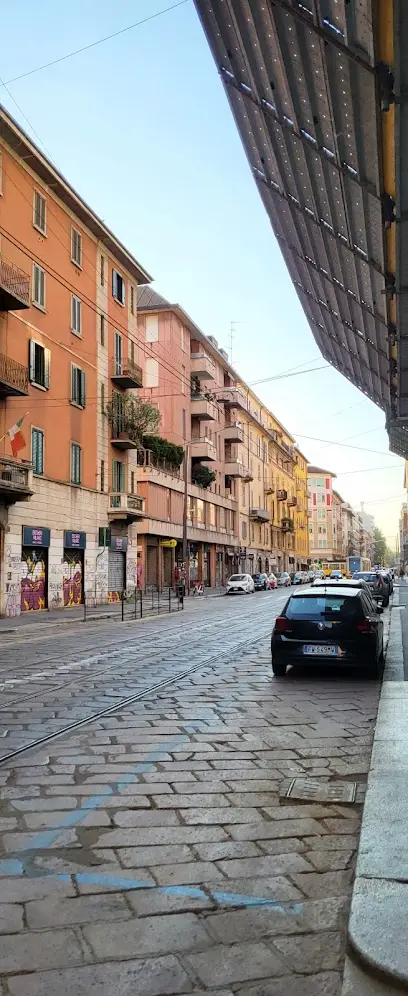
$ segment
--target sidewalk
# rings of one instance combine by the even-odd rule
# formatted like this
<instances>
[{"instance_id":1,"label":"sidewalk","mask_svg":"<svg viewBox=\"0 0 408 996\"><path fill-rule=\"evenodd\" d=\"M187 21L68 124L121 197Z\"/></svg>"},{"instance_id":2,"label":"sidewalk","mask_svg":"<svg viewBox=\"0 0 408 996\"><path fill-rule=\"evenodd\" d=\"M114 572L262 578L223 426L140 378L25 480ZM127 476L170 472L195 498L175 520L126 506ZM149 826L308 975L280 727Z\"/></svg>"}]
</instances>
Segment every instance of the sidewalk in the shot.
<instances>
[{"instance_id":1,"label":"sidewalk","mask_svg":"<svg viewBox=\"0 0 408 996\"><path fill-rule=\"evenodd\" d=\"M91 608L87 608L86 619L84 619L84 605L72 607L24 613L14 617L0 617L0 634L11 634L16 633L22 629L29 631L34 627L36 630L38 626L63 626L75 623L114 620L121 621L121 602L105 603ZM191 603L225 595L225 588L221 586L210 588L205 588L203 597L190 595L185 597L185 606ZM146 617L150 616L149 603L149 594L144 595L146 607Z\"/></svg>"},{"instance_id":2,"label":"sidewalk","mask_svg":"<svg viewBox=\"0 0 408 996\"><path fill-rule=\"evenodd\" d=\"M408 904L408 619L408 586L405 582L395 589L391 617L391 626L384 680L381 693L362 826L348 932L350 956L346 961L342 996L387 996L408 991L408 950L406 940L406 911Z\"/></svg>"}]
</instances>

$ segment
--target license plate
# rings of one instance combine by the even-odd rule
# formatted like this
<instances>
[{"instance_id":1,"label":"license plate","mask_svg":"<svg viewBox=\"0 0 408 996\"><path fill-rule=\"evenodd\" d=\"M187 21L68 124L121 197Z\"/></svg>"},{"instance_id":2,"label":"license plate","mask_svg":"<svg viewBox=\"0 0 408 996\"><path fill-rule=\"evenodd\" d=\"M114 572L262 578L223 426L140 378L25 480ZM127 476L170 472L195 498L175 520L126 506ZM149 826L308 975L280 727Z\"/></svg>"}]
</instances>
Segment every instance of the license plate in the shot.
<instances>
[{"instance_id":1,"label":"license plate","mask_svg":"<svg viewBox=\"0 0 408 996\"><path fill-rule=\"evenodd\" d=\"M337 646L329 645L303 645L303 654L313 656L325 655L326 656L337 656L339 652L339 648Z\"/></svg>"}]
</instances>

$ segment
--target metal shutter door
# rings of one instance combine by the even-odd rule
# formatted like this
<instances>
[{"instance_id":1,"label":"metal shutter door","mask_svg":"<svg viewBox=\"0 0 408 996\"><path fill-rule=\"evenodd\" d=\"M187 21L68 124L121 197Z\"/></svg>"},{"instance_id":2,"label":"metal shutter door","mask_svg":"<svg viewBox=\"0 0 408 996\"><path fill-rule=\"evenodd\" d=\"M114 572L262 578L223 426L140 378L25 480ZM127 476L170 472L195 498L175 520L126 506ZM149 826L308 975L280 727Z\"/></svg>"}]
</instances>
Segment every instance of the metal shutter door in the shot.
<instances>
[{"instance_id":1,"label":"metal shutter door","mask_svg":"<svg viewBox=\"0 0 408 996\"><path fill-rule=\"evenodd\" d=\"M147 545L146 570L146 582L147 586L153 585L157 585L158 578L157 577L157 546L153 546Z\"/></svg>"},{"instance_id":2,"label":"metal shutter door","mask_svg":"<svg viewBox=\"0 0 408 996\"><path fill-rule=\"evenodd\" d=\"M125 587L125 554L120 551L115 551L109 550L108 571L108 591L111 592L115 591L122 592Z\"/></svg>"}]
</instances>

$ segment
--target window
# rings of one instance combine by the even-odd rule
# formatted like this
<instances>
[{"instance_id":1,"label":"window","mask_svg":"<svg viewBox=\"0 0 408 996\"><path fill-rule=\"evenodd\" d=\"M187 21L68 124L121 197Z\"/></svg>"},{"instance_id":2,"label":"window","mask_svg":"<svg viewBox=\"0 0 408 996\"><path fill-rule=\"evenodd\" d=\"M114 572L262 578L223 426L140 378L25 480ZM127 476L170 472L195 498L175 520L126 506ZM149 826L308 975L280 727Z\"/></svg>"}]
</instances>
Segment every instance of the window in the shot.
<instances>
[{"instance_id":1,"label":"window","mask_svg":"<svg viewBox=\"0 0 408 996\"><path fill-rule=\"evenodd\" d=\"M182 436L183 440L185 440L187 435L186 430L186 411L184 408L182 411Z\"/></svg>"},{"instance_id":2,"label":"window","mask_svg":"<svg viewBox=\"0 0 408 996\"><path fill-rule=\"evenodd\" d=\"M133 285L131 285L130 290L130 310L132 315L136 314L135 313L135 289Z\"/></svg>"},{"instance_id":3,"label":"window","mask_svg":"<svg viewBox=\"0 0 408 996\"><path fill-rule=\"evenodd\" d=\"M71 259L77 266L82 267L82 236L76 229L72 228L71 233Z\"/></svg>"},{"instance_id":4,"label":"window","mask_svg":"<svg viewBox=\"0 0 408 996\"><path fill-rule=\"evenodd\" d=\"M157 342L159 339L159 320L157 315L147 315L146 318L146 342Z\"/></svg>"},{"instance_id":5,"label":"window","mask_svg":"<svg viewBox=\"0 0 408 996\"><path fill-rule=\"evenodd\" d=\"M30 382L36 386L44 389L48 389L50 385L50 358L51 354L49 349L47 349L39 343L30 339L29 346L29 376Z\"/></svg>"},{"instance_id":6,"label":"window","mask_svg":"<svg viewBox=\"0 0 408 996\"><path fill-rule=\"evenodd\" d=\"M84 408L86 404L86 374L78 367L72 364L71 373L71 403L79 407Z\"/></svg>"},{"instance_id":7,"label":"window","mask_svg":"<svg viewBox=\"0 0 408 996\"><path fill-rule=\"evenodd\" d=\"M103 347L105 344L105 317L102 313L100 316L100 342Z\"/></svg>"},{"instance_id":8,"label":"window","mask_svg":"<svg viewBox=\"0 0 408 996\"><path fill-rule=\"evenodd\" d=\"M123 343L122 336L118 332L114 332L114 356L115 376L119 376L122 374L123 358Z\"/></svg>"},{"instance_id":9,"label":"window","mask_svg":"<svg viewBox=\"0 0 408 996\"><path fill-rule=\"evenodd\" d=\"M133 471L131 471L131 493L134 495L136 493L135 488L135 472Z\"/></svg>"},{"instance_id":10,"label":"window","mask_svg":"<svg viewBox=\"0 0 408 996\"><path fill-rule=\"evenodd\" d=\"M135 344L133 340L131 340L130 343L130 358L132 363L136 362L135 361Z\"/></svg>"},{"instance_id":11,"label":"window","mask_svg":"<svg viewBox=\"0 0 408 996\"><path fill-rule=\"evenodd\" d=\"M3 192L3 156L1 150L0 153L0 196Z\"/></svg>"},{"instance_id":12,"label":"window","mask_svg":"<svg viewBox=\"0 0 408 996\"><path fill-rule=\"evenodd\" d=\"M46 234L46 199L36 190L34 191L33 214L33 224L42 234Z\"/></svg>"},{"instance_id":13,"label":"window","mask_svg":"<svg viewBox=\"0 0 408 996\"><path fill-rule=\"evenodd\" d=\"M101 411L103 415L105 411L105 384L101 383L100 391L101 405Z\"/></svg>"},{"instance_id":14,"label":"window","mask_svg":"<svg viewBox=\"0 0 408 996\"><path fill-rule=\"evenodd\" d=\"M125 305L125 283L123 277L116 270L112 270L112 292L113 296L120 304Z\"/></svg>"},{"instance_id":15,"label":"window","mask_svg":"<svg viewBox=\"0 0 408 996\"><path fill-rule=\"evenodd\" d=\"M33 266L32 293L32 303L36 306L42 309L45 309L45 272L38 264L34 263Z\"/></svg>"},{"instance_id":16,"label":"window","mask_svg":"<svg viewBox=\"0 0 408 996\"><path fill-rule=\"evenodd\" d=\"M145 362L145 388L159 387L159 375L158 360L151 358L147 358Z\"/></svg>"},{"instance_id":17,"label":"window","mask_svg":"<svg viewBox=\"0 0 408 996\"><path fill-rule=\"evenodd\" d=\"M182 365L181 389L181 393L184 394L186 393L186 369L185 365Z\"/></svg>"},{"instance_id":18,"label":"window","mask_svg":"<svg viewBox=\"0 0 408 996\"><path fill-rule=\"evenodd\" d=\"M101 492L104 492L105 488L105 461L101 459L100 472L100 488Z\"/></svg>"},{"instance_id":19,"label":"window","mask_svg":"<svg viewBox=\"0 0 408 996\"><path fill-rule=\"evenodd\" d=\"M241 527L242 535L242 539L245 540L246 540L247 536L247 524L245 520L242 520Z\"/></svg>"},{"instance_id":20,"label":"window","mask_svg":"<svg viewBox=\"0 0 408 996\"><path fill-rule=\"evenodd\" d=\"M80 485L81 481L81 447L76 443L71 443L71 475L70 479L72 484L76 485Z\"/></svg>"},{"instance_id":21,"label":"window","mask_svg":"<svg viewBox=\"0 0 408 996\"><path fill-rule=\"evenodd\" d=\"M117 460L112 460L112 488L113 492L125 492L125 464Z\"/></svg>"},{"instance_id":22,"label":"window","mask_svg":"<svg viewBox=\"0 0 408 996\"><path fill-rule=\"evenodd\" d=\"M81 302L79 298L73 295L71 299L71 329L73 333L80 336L81 334L82 317L81 313L82 309L81 306Z\"/></svg>"},{"instance_id":23,"label":"window","mask_svg":"<svg viewBox=\"0 0 408 996\"><path fill-rule=\"evenodd\" d=\"M31 456L34 474L41 475L44 473L44 433L41 429L32 428L31 443Z\"/></svg>"},{"instance_id":24,"label":"window","mask_svg":"<svg viewBox=\"0 0 408 996\"><path fill-rule=\"evenodd\" d=\"M100 260L100 285L103 286L105 285L105 259L103 255L101 255Z\"/></svg>"}]
</instances>

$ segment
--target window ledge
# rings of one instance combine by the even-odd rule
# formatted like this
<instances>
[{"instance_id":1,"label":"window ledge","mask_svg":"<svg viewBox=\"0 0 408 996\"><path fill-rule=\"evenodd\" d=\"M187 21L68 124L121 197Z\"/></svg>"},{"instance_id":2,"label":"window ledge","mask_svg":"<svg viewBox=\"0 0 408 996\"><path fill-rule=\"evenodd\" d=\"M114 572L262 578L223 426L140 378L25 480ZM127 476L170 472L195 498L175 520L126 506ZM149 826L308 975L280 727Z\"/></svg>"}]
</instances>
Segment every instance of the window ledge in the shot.
<instances>
[{"instance_id":1,"label":"window ledge","mask_svg":"<svg viewBox=\"0 0 408 996\"><path fill-rule=\"evenodd\" d=\"M49 388L36 382L37 381L31 381L30 379L30 383L32 387L33 386L42 391L47 391L50 389Z\"/></svg>"},{"instance_id":2,"label":"window ledge","mask_svg":"<svg viewBox=\"0 0 408 996\"><path fill-rule=\"evenodd\" d=\"M33 300L31 301L31 305L45 314L46 314L46 307L37 302Z\"/></svg>"},{"instance_id":3,"label":"window ledge","mask_svg":"<svg viewBox=\"0 0 408 996\"><path fill-rule=\"evenodd\" d=\"M33 220L33 226L43 237L47 238L47 232L46 228L45 230L41 229Z\"/></svg>"}]
</instances>

